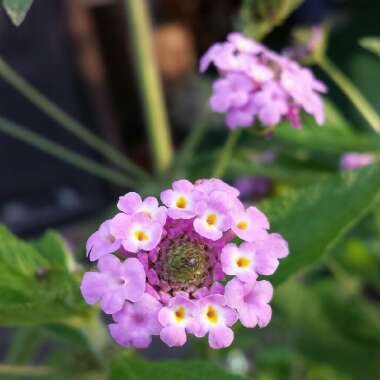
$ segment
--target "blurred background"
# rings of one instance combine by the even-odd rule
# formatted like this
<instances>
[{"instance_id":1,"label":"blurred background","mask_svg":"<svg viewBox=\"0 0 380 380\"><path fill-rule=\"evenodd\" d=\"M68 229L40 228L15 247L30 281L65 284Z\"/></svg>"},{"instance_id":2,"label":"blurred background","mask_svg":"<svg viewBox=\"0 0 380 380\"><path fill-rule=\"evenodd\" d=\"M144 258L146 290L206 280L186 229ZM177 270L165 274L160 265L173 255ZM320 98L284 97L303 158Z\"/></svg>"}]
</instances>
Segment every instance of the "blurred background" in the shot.
<instances>
[{"instance_id":1,"label":"blurred background","mask_svg":"<svg viewBox=\"0 0 380 380\"><path fill-rule=\"evenodd\" d=\"M303 277L303 286L292 283L280 287L275 305L273 324L267 330L237 333L237 342L229 352L215 354L209 359L221 363L233 372L250 375L259 380L295 379L322 380L380 379L380 217L377 210L365 219L336 250L336 254ZM151 171L147 136L144 127L144 113L140 99L127 17L122 1L102 0L37 0L33 5L24 23L15 28L1 8L0 15L0 56L35 87L71 115L147 170ZM129 189L105 182L8 136L0 133L0 221L21 237L35 237L51 226L59 229L75 252L83 253L83 243L96 224L100 215L107 213L117 196ZM201 77L198 72L198 60L211 44L224 40L228 33L241 27L244 12L255 0L150 0L149 4L153 25L153 42L163 86L174 145L179 148L195 124L205 116L212 81L217 75L211 71ZM358 45L359 38L380 35L380 2L376 0L305 0L285 22L268 35L263 41L276 51L292 44L295 28L323 25L326 21L329 25L328 56L358 86L376 109L380 109L380 60ZM247 201L257 201L286 192L290 188L309 185L339 170L339 159L344 149L329 148L328 142L311 149L309 144L298 146L285 135L270 140L245 141L245 155L250 157L252 165L249 169L238 159L227 172L227 179L236 184ZM96 153L57 125L0 78L0 114L87 157L103 162ZM364 133L367 129L364 121L324 73L315 68L314 73L329 85L330 122L348 124L353 130ZM208 118L208 130L197 157L189 165L189 177L207 175L208 152L223 142L227 133L222 116ZM193 346L168 352L158 341L146 355L152 358L189 355ZM35 359L38 363L52 350L64 343L54 337L37 350ZM6 360L7 348L12 339L12 330L1 330L0 355ZM371 144L363 143L362 149L367 151Z\"/></svg>"}]
</instances>

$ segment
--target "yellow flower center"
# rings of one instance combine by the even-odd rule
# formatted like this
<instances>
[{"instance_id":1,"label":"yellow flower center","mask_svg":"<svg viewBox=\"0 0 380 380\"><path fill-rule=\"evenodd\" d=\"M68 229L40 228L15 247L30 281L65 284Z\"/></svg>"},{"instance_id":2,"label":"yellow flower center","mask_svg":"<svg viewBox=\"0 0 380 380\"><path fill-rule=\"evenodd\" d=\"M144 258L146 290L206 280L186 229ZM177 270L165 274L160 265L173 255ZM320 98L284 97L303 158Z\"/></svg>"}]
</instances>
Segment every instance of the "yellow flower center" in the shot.
<instances>
[{"instance_id":1,"label":"yellow flower center","mask_svg":"<svg viewBox=\"0 0 380 380\"><path fill-rule=\"evenodd\" d=\"M207 309L207 311L206 315L210 323L216 324L218 321L218 315L216 310L213 306L209 305Z\"/></svg>"},{"instance_id":2,"label":"yellow flower center","mask_svg":"<svg viewBox=\"0 0 380 380\"><path fill-rule=\"evenodd\" d=\"M148 236L144 233L146 232L139 230L141 231L136 231L135 230L134 235L138 241L139 239L140 243L141 241L145 241L148 240Z\"/></svg>"},{"instance_id":3,"label":"yellow flower center","mask_svg":"<svg viewBox=\"0 0 380 380\"><path fill-rule=\"evenodd\" d=\"M244 220L237 223L237 228L241 230L246 230L248 227L248 222Z\"/></svg>"},{"instance_id":4,"label":"yellow flower center","mask_svg":"<svg viewBox=\"0 0 380 380\"><path fill-rule=\"evenodd\" d=\"M217 217L216 214L210 214L209 216L208 214L206 221L209 226L213 226L215 225L217 221Z\"/></svg>"},{"instance_id":5,"label":"yellow flower center","mask_svg":"<svg viewBox=\"0 0 380 380\"><path fill-rule=\"evenodd\" d=\"M250 260L244 257L241 257L236 260L236 264L241 268L245 268L245 267L249 266L250 262Z\"/></svg>"},{"instance_id":6,"label":"yellow flower center","mask_svg":"<svg viewBox=\"0 0 380 380\"><path fill-rule=\"evenodd\" d=\"M183 306L179 306L175 311L175 318L177 322L180 322L184 320L186 315L186 311L184 307Z\"/></svg>"},{"instance_id":7,"label":"yellow flower center","mask_svg":"<svg viewBox=\"0 0 380 380\"><path fill-rule=\"evenodd\" d=\"M186 208L187 207L187 203L185 197L181 196L177 199L176 203L176 207L182 209Z\"/></svg>"}]
</instances>

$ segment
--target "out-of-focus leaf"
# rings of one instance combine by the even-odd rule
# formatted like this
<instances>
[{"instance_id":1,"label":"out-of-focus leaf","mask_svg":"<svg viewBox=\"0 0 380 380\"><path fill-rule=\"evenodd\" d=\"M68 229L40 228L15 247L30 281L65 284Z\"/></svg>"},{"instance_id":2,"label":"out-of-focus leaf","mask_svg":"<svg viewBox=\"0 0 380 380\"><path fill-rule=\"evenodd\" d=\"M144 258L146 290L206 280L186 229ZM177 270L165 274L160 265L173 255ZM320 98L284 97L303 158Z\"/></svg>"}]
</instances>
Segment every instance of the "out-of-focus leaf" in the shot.
<instances>
[{"instance_id":1,"label":"out-of-focus leaf","mask_svg":"<svg viewBox=\"0 0 380 380\"><path fill-rule=\"evenodd\" d=\"M378 37L365 37L360 39L359 43L363 48L368 50L380 57L380 38Z\"/></svg>"},{"instance_id":2,"label":"out-of-focus leaf","mask_svg":"<svg viewBox=\"0 0 380 380\"><path fill-rule=\"evenodd\" d=\"M368 210L380 193L380 164L374 164L369 167L346 173L340 173L327 180L315 185L263 202L260 207L268 216L272 226L272 230L280 232L289 241L290 255L283 261L273 278L274 284L279 284L293 274L318 261Z\"/></svg>"},{"instance_id":3,"label":"out-of-focus leaf","mask_svg":"<svg viewBox=\"0 0 380 380\"><path fill-rule=\"evenodd\" d=\"M4 227L0 226L0 325L14 326L56 322L73 318L88 318L92 310L84 302L80 294L78 279L74 273L69 273L63 262L56 259L62 254L62 244L53 244L52 240L49 240L49 256L47 256L46 245L40 253L36 247L15 237Z\"/></svg>"},{"instance_id":4,"label":"out-of-focus leaf","mask_svg":"<svg viewBox=\"0 0 380 380\"><path fill-rule=\"evenodd\" d=\"M377 364L379 359L377 350L345 335L337 326L331 315L324 298L327 294L335 291L337 284L331 280L320 282L310 287L293 281L288 282L278 289L275 295L274 305L280 311L284 313L283 318L287 320L286 329L290 331L299 353L315 363L322 363L332 365L335 369L350 375L361 375L365 367L365 374L372 374L369 378L377 378ZM351 303L346 305L339 313L340 317L344 317L344 312L355 305Z\"/></svg>"},{"instance_id":5,"label":"out-of-focus leaf","mask_svg":"<svg viewBox=\"0 0 380 380\"><path fill-rule=\"evenodd\" d=\"M325 365L321 365L319 366L315 366L308 370L306 380L333 380L331 379L338 380L352 380L352 377L341 373L336 371L333 367Z\"/></svg>"},{"instance_id":6,"label":"out-of-focus leaf","mask_svg":"<svg viewBox=\"0 0 380 380\"><path fill-rule=\"evenodd\" d=\"M3 0L3 6L14 25L19 26L24 20L29 10L32 5L34 0Z\"/></svg>"},{"instance_id":7,"label":"out-of-focus leaf","mask_svg":"<svg viewBox=\"0 0 380 380\"><path fill-rule=\"evenodd\" d=\"M72 266L72 255L68 250L65 242L60 235L56 232L52 230L47 230L44 234L40 239L36 240L30 242L37 251L44 257L48 260L51 265L61 269L69 269L70 266Z\"/></svg>"},{"instance_id":8,"label":"out-of-focus leaf","mask_svg":"<svg viewBox=\"0 0 380 380\"><path fill-rule=\"evenodd\" d=\"M113 362L109 379L112 380L149 380L154 379L177 380L242 380L246 378L240 376L229 374L222 369L215 366L204 361L180 360L153 362L134 357L130 357L123 355Z\"/></svg>"}]
</instances>

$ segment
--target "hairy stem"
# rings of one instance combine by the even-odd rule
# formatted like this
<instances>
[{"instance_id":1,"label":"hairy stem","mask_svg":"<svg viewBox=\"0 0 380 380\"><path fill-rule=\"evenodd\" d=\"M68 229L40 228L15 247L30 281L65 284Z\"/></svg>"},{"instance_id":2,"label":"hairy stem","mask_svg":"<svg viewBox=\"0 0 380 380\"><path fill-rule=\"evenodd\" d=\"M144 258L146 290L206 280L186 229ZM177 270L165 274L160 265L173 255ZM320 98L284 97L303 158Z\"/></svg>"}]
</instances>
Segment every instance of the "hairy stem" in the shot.
<instances>
[{"instance_id":1,"label":"hairy stem","mask_svg":"<svg viewBox=\"0 0 380 380\"><path fill-rule=\"evenodd\" d=\"M135 65L139 80L140 91L143 103L146 122L150 142L152 157L156 171L161 172L168 168L172 160L173 154L173 150L168 123L168 119L164 102L163 93L158 71L153 50L151 27L148 9L146 0L125 0L125 6L129 22L130 32L134 55L136 60Z\"/></svg>"}]
</instances>

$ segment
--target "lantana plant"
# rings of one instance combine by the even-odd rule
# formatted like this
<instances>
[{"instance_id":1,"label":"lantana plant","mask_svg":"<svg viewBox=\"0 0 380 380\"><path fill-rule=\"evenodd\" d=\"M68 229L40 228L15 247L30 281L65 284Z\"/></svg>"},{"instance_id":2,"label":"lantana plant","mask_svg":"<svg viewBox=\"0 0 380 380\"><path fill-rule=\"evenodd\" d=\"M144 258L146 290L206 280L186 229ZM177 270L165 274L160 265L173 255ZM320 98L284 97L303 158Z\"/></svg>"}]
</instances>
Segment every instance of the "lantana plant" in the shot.
<instances>
[{"instance_id":1,"label":"lantana plant","mask_svg":"<svg viewBox=\"0 0 380 380\"><path fill-rule=\"evenodd\" d=\"M251 127L257 118L263 127L273 127L285 120L289 120L293 127L301 128L300 113L301 109L313 116L318 124L322 125L325 119L322 99L320 94L327 91L325 84L315 78L310 69L303 67L288 57L277 53L239 33L234 32L229 34L226 42L217 43L210 47L200 60L200 71L204 73L211 63L217 68L220 78L213 83L213 93L210 99L210 106L213 111L226 114L226 123L230 129Z\"/></svg>"},{"instance_id":2,"label":"lantana plant","mask_svg":"<svg viewBox=\"0 0 380 380\"><path fill-rule=\"evenodd\" d=\"M101 226L89 239L87 245L87 254L90 260L98 262L98 270L85 273L81 286L82 295L89 304L99 303L104 312L112 315L114 322L109 325L109 331L116 342L125 347L147 348L151 342L151 336L157 335L169 346L182 346L187 341L187 333L201 338L207 334L210 347L217 349L231 345L234 335L231 327L239 320L246 328L264 327L270 322L272 312L269 303L274 292L271 283L257 277L272 275L276 270L280 259L288 256L288 245L281 235L269 232L270 225L266 216L254 206L246 208L239 199L239 191L218 178L197 180L194 184L185 179L174 181L171 188L161 192L162 206L155 197L141 198L137 193L131 192L119 198L117 206L120 212Z\"/></svg>"}]
</instances>

